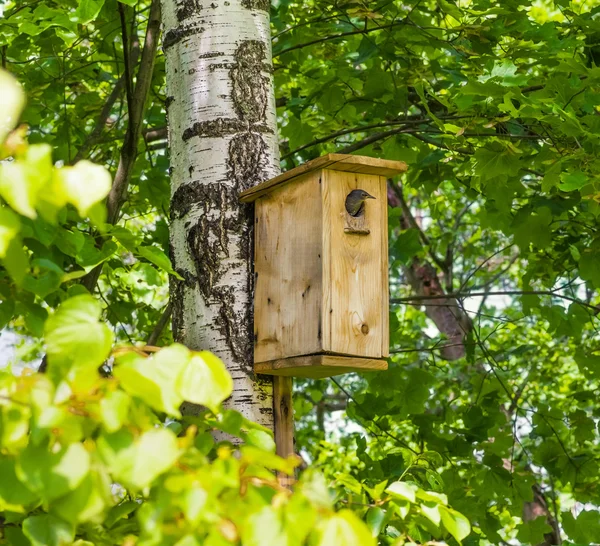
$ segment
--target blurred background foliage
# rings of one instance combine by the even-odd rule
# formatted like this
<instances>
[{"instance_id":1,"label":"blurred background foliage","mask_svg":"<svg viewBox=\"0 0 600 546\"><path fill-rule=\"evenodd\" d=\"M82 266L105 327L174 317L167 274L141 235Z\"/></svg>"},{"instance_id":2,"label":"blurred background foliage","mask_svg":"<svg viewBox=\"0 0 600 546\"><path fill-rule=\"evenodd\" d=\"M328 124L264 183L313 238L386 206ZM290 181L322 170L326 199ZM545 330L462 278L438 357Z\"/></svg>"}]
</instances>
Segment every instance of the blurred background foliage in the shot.
<instances>
[{"instance_id":1,"label":"blurred background foliage","mask_svg":"<svg viewBox=\"0 0 600 546\"><path fill-rule=\"evenodd\" d=\"M593 544L600 536L598 461L600 342L597 332L600 279L600 114L600 3L593 1L388 0L323 2L282 0L271 3L273 54L283 170L328 152L357 153L408 162L409 172L400 180L390 181L391 359L388 373L296 382L295 406L298 448L307 462L323 470L339 492L339 503L365 507L365 515L376 521L364 491L385 479L405 479L447 495L452 506L467 516L475 529L463 544ZM17 337L14 361L36 363L42 355L41 337L47 313L68 296L85 290L76 280L101 264L98 290L106 318L119 341L170 343L169 328L155 332L168 304L169 165L166 144L164 57L157 51L135 162L118 219L97 247L97 232L73 213L54 226L41 217L23 219L22 240L27 253L18 273L6 267L0 282L0 323ZM129 59L131 84L139 79L150 1L128 1L119 10L116 0L5 1L0 26L0 63L23 84L28 100L23 116L30 143L47 142L60 166L88 158L116 173L130 126L125 59ZM452 308L461 358L446 359L443 346L451 336L440 326L432 293ZM381 530L382 545L398 539L391 528ZM414 542L428 541L427 532L415 528Z\"/></svg>"}]
</instances>

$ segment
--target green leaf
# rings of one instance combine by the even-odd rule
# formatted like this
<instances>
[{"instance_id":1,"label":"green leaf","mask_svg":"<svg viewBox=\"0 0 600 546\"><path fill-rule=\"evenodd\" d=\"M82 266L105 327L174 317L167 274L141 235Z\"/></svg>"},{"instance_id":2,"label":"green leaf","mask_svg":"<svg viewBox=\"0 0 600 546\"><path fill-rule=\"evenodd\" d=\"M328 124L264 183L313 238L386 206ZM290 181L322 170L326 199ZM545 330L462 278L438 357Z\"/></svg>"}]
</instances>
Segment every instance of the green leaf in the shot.
<instances>
[{"instance_id":1,"label":"green leaf","mask_svg":"<svg viewBox=\"0 0 600 546\"><path fill-rule=\"evenodd\" d=\"M80 24L85 25L94 20L98 15L104 4L104 0L80 0L79 5L73 17Z\"/></svg>"},{"instance_id":2,"label":"green leaf","mask_svg":"<svg viewBox=\"0 0 600 546\"><path fill-rule=\"evenodd\" d=\"M25 103L25 96L21 87L14 77L5 70L0 69L0 95L3 99L0 103L0 144L2 144L10 132L16 125Z\"/></svg>"},{"instance_id":3,"label":"green leaf","mask_svg":"<svg viewBox=\"0 0 600 546\"><path fill-rule=\"evenodd\" d=\"M208 499L208 493L202 488L196 485L187 491L183 499L183 509L187 520L194 524L198 522L202 516L204 510Z\"/></svg>"},{"instance_id":4,"label":"green leaf","mask_svg":"<svg viewBox=\"0 0 600 546\"><path fill-rule=\"evenodd\" d=\"M524 523L520 527L517 536L519 540L525 543L536 544L543 543L545 534L552 532L552 528L548 524L545 517L540 516L535 519Z\"/></svg>"},{"instance_id":5,"label":"green leaf","mask_svg":"<svg viewBox=\"0 0 600 546\"><path fill-rule=\"evenodd\" d=\"M224 364L218 357L207 351L193 353L182 372L179 383L179 391L186 401L205 406L216 413L220 404L231 395L233 388L233 381Z\"/></svg>"},{"instance_id":6,"label":"green leaf","mask_svg":"<svg viewBox=\"0 0 600 546\"><path fill-rule=\"evenodd\" d=\"M108 480L103 480L97 472L92 472L87 475L79 486L75 490L54 502L52 505L52 511L63 519L73 524L93 520L103 512L108 502L112 502Z\"/></svg>"},{"instance_id":7,"label":"green leaf","mask_svg":"<svg viewBox=\"0 0 600 546\"><path fill-rule=\"evenodd\" d=\"M75 537L75 531L73 527L63 520L51 515L46 514L27 517L23 522L23 532L31 542L33 546L64 546L71 545Z\"/></svg>"},{"instance_id":8,"label":"green leaf","mask_svg":"<svg viewBox=\"0 0 600 546\"><path fill-rule=\"evenodd\" d=\"M440 509L440 505L433 503L424 503L419 506L420 513L431 521L434 525L439 526L441 519Z\"/></svg>"},{"instance_id":9,"label":"green leaf","mask_svg":"<svg viewBox=\"0 0 600 546\"><path fill-rule=\"evenodd\" d=\"M27 275L24 277L22 285L24 289L33 293L43 299L45 298L50 294L54 292L60 287L62 276L52 271L47 271L35 277L32 275Z\"/></svg>"},{"instance_id":10,"label":"green leaf","mask_svg":"<svg viewBox=\"0 0 600 546\"><path fill-rule=\"evenodd\" d=\"M421 251L422 253L423 247L420 238L419 230L412 228L402 232L397 238L394 247L397 253L396 255L402 264L410 264Z\"/></svg>"},{"instance_id":11,"label":"green leaf","mask_svg":"<svg viewBox=\"0 0 600 546\"><path fill-rule=\"evenodd\" d=\"M109 529L115 525L118 521L128 516L141 506L138 503L133 501L125 501L111 508L104 522L107 528Z\"/></svg>"},{"instance_id":12,"label":"green leaf","mask_svg":"<svg viewBox=\"0 0 600 546\"><path fill-rule=\"evenodd\" d=\"M290 545L285 526L277 510L270 506L266 506L257 512L253 514L247 519L242 536L243 544L250 546L286 546Z\"/></svg>"},{"instance_id":13,"label":"green leaf","mask_svg":"<svg viewBox=\"0 0 600 546\"><path fill-rule=\"evenodd\" d=\"M72 167L65 167L56 171L55 176L56 191L61 192L67 202L73 204L77 209L81 217L86 217L92 207L104 199L109 193L111 186L111 177L109 172L103 167L86 160L82 160Z\"/></svg>"},{"instance_id":14,"label":"green leaf","mask_svg":"<svg viewBox=\"0 0 600 546\"><path fill-rule=\"evenodd\" d=\"M12 212L8 207L0 207L0 257L4 258L8 250L10 244L18 234L21 227L21 223L18 216Z\"/></svg>"},{"instance_id":15,"label":"green leaf","mask_svg":"<svg viewBox=\"0 0 600 546\"><path fill-rule=\"evenodd\" d=\"M494 178L507 179L507 177L516 175L519 171L521 166L519 156L509 150L496 147L491 148L479 148L474 155L476 163L475 168L477 174L483 182Z\"/></svg>"},{"instance_id":16,"label":"green leaf","mask_svg":"<svg viewBox=\"0 0 600 546\"><path fill-rule=\"evenodd\" d=\"M31 490L35 492L46 502L56 499L74 490L84 479L90 468L90 456L81 443L74 443L55 452L49 451L46 445L35 446L30 444L18 457L16 470L18 478Z\"/></svg>"},{"instance_id":17,"label":"green leaf","mask_svg":"<svg viewBox=\"0 0 600 546\"><path fill-rule=\"evenodd\" d=\"M42 189L50 179L52 171L51 146L44 144L30 145L24 158L9 162L0 163L0 194L13 209L19 213L30 218L36 218L35 208L40 198Z\"/></svg>"},{"instance_id":18,"label":"green leaf","mask_svg":"<svg viewBox=\"0 0 600 546\"><path fill-rule=\"evenodd\" d=\"M584 173L580 171L575 171L577 172L565 173L560 174L560 180L559 189L568 192L578 190L580 189L588 183L588 177Z\"/></svg>"},{"instance_id":19,"label":"green leaf","mask_svg":"<svg viewBox=\"0 0 600 546\"><path fill-rule=\"evenodd\" d=\"M170 260L164 252L158 248L153 246L142 246L137 249L139 255L143 257L164 271L172 275L181 280L183 280L181 276L173 270Z\"/></svg>"},{"instance_id":20,"label":"green leaf","mask_svg":"<svg viewBox=\"0 0 600 546\"><path fill-rule=\"evenodd\" d=\"M382 530L383 525L385 518L385 514L384 510L379 507L372 507L367 511L366 518L366 523L370 530L373 537L377 537Z\"/></svg>"},{"instance_id":21,"label":"green leaf","mask_svg":"<svg viewBox=\"0 0 600 546\"><path fill-rule=\"evenodd\" d=\"M448 500L447 495L442 493L438 493L431 491L426 491L419 488L416 492L416 496L420 499L425 501L437 503L444 505L448 505Z\"/></svg>"},{"instance_id":22,"label":"green leaf","mask_svg":"<svg viewBox=\"0 0 600 546\"><path fill-rule=\"evenodd\" d=\"M265 431L253 429L248 432L245 436L245 440L247 444L258 448L268 452L275 452L276 445L274 440L273 435Z\"/></svg>"},{"instance_id":23,"label":"green leaf","mask_svg":"<svg viewBox=\"0 0 600 546\"><path fill-rule=\"evenodd\" d=\"M5 253L2 263L17 286L21 286L29 267L29 260L19 236L11 240Z\"/></svg>"},{"instance_id":24,"label":"green leaf","mask_svg":"<svg viewBox=\"0 0 600 546\"><path fill-rule=\"evenodd\" d=\"M107 357L111 349L113 341L113 335L108 326L98 321L103 310L101 306L91 295L81 295L69 299L62 303L54 314L48 318L45 328L45 336L49 366L68 364L76 368L94 369L100 366Z\"/></svg>"},{"instance_id":25,"label":"green leaf","mask_svg":"<svg viewBox=\"0 0 600 546\"><path fill-rule=\"evenodd\" d=\"M471 527L469 521L464 515L454 510L444 506L440 506L441 521L446 529L459 543L471 533Z\"/></svg>"},{"instance_id":26,"label":"green leaf","mask_svg":"<svg viewBox=\"0 0 600 546\"><path fill-rule=\"evenodd\" d=\"M323 522L317 529L317 535L318 539L314 542L316 546L376 546L376 541L369 529L354 513L349 510L342 510Z\"/></svg>"},{"instance_id":27,"label":"green leaf","mask_svg":"<svg viewBox=\"0 0 600 546\"><path fill-rule=\"evenodd\" d=\"M30 505L36 501L38 497L30 490L17 478L15 460L5 455L0 459L0 475L2 478L0 481L0 510L9 509L17 510L17 507Z\"/></svg>"},{"instance_id":28,"label":"green leaf","mask_svg":"<svg viewBox=\"0 0 600 546\"><path fill-rule=\"evenodd\" d=\"M130 397L121 391L115 391L106 395L100 402L100 413L103 424L105 428L108 432L114 432L121 428L125 423L127 418L130 404Z\"/></svg>"},{"instance_id":29,"label":"green leaf","mask_svg":"<svg viewBox=\"0 0 600 546\"><path fill-rule=\"evenodd\" d=\"M113 434L103 435L98 441L99 450L115 479L123 484L136 490L140 490L148 486L161 474L168 471L180 456L176 436L165 428L147 430L138 438L134 439L130 433L122 431Z\"/></svg>"},{"instance_id":30,"label":"green leaf","mask_svg":"<svg viewBox=\"0 0 600 546\"><path fill-rule=\"evenodd\" d=\"M158 352L148 358L144 358L132 353L118 359L118 363L113 372L125 391L131 395L138 397L151 407L158 411L163 412L176 417L180 416L179 408L184 399L181 389L182 376L192 354L184 347L180 345L174 345Z\"/></svg>"},{"instance_id":31,"label":"green leaf","mask_svg":"<svg viewBox=\"0 0 600 546\"><path fill-rule=\"evenodd\" d=\"M398 481L391 484L386 488L386 492L393 496L393 497L408 501L412 503L416 503L416 493L418 489L415 485L406 483L404 482Z\"/></svg>"},{"instance_id":32,"label":"green leaf","mask_svg":"<svg viewBox=\"0 0 600 546\"><path fill-rule=\"evenodd\" d=\"M76 230L72 231L60 227L57 238L54 240L54 244L65 254L69 256L76 257L82 249L85 242L85 236L80 231Z\"/></svg>"}]
</instances>

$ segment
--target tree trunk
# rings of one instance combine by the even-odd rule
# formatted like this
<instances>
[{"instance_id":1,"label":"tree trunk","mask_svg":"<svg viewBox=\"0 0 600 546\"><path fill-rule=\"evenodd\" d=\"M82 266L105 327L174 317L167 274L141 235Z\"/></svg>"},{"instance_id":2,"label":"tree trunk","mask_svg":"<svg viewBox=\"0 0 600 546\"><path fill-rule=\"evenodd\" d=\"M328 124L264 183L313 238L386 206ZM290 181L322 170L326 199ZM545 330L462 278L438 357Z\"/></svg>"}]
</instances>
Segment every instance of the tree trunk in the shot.
<instances>
[{"instance_id":1,"label":"tree trunk","mask_svg":"<svg viewBox=\"0 0 600 546\"><path fill-rule=\"evenodd\" d=\"M255 378L253 371L252 286L252 208L237 201L239 192L280 173L273 84L268 0L163 0L164 49L167 69L167 108L171 171L171 256L175 270L185 279L171 282L174 339L191 348L212 351L224 361L234 379L234 392L227 404L252 420L273 429L273 387L270 378Z\"/></svg>"}]
</instances>

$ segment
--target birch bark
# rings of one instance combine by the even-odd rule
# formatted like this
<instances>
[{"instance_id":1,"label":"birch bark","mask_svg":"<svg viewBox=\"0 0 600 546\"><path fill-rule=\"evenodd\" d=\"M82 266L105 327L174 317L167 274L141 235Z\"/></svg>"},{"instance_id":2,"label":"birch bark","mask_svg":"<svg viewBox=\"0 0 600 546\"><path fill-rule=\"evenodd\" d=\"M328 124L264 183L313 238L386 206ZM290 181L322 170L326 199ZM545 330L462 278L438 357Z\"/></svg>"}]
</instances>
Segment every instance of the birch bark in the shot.
<instances>
[{"instance_id":1,"label":"birch bark","mask_svg":"<svg viewBox=\"0 0 600 546\"><path fill-rule=\"evenodd\" d=\"M280 173L273 86L268 0L163 0L163 31L167 73L167 107L171 169L171 255L174 267L185 280L172 280L173 330L175 339L194 349L210 350L225 362L234 380L234 392L227 404L252 420L273 430L272 380L255 377L253 371L252 284L252 209L238 202L239 192Z\"/></svg>"}]
</instances>

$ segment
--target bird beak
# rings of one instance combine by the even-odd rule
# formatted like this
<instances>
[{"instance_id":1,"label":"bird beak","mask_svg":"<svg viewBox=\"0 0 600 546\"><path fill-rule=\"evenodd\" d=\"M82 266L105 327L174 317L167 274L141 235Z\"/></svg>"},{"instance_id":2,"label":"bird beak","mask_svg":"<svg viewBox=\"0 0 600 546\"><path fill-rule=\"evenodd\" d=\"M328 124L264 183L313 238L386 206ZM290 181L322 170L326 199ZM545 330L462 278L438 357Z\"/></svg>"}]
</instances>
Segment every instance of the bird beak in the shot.
<instances>
[{"instance_id":1,"label":"bird beak","mask_svg":"<svg viewBox=\"0 0 600 546\"><path fill-rule=\"evenodd\" d=\"M366 199L376 199L376 198L369 194L367 194L365 198Z\"/></svg>"}]
</instances>

